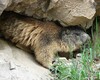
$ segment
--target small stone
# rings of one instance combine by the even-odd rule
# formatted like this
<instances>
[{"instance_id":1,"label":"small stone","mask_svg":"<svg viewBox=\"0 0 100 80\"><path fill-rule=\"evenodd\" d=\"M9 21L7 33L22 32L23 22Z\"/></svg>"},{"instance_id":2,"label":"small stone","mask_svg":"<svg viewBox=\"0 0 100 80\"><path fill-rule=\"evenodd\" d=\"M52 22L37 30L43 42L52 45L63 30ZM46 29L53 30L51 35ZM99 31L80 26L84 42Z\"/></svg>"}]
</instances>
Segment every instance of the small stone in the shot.
<instances>
[{"instance_id":1,"label":"small stone","mask_svg":"<svg viewBox=\"0 0 100 80\"><path fill-rule=\"evenodd\" d=\"M11 61L10 63L9 61L10 69L11 70L12 70L16 69L15 64Z\"/></svg>"},{"instance_id":2,"label":"small stone","mask_svg":"<svg viewBox=\"0 0 100 80\"><path fill-rule=\"evenodd\" d=\"M59 60L65 63L68 61L65 57L60 57Z\"/></svg>"},{"instance_id":3,"label":"small stone","mask_svg":"<svg viewBox=\"0 0 100 80\"><path fill-rule=\"evenodd\" d=\"M76 55L76 58L81 58L82 56L82 54L80 53Z\"/></svg>"}]
</instances>

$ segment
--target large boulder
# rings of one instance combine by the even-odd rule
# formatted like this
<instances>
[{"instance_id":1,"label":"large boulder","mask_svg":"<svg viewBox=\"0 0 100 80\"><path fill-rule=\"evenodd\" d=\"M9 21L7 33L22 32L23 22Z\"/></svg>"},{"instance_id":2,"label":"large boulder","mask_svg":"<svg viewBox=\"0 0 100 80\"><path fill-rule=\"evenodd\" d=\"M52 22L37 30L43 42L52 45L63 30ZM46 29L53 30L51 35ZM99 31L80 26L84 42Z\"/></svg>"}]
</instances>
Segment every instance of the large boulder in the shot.
<instances>
[{"instance_id":1,"label":"large boulder","mask_svg":"<svg viewBox=\"0 0 100 80\"><path fill-rule=\"evenodd\" d=\"M84 28L87 28L91 26L93 21L93 18L96 12L95 8L95 4L94 0L12 0L12 4L8 7L7 6L6 10L11 11L15 11L15 12L29 16L33 16L33 17L41 19L42 18L44 18L48 20L52 20L56 21L54 20L60 21L60 22L63 26L72 25L80 25Z\"/></svg>"},{"instance_id":2,"label":"large boulder","mask_svg":"<svg viewBox=\"0 0 100 80\"><path fill-rule=\"evenodd\" d=\"M0 80L53 80L53 78L49 75L51 74L48 69L47 69L43 67L37 63L36 63L35 59L33 55L23 51L15 47L10 43L3 41L5 40L0 39Z\"/></svg>"},{"instance_id":3,"label":"large boulder","mask_svg":"<svg viewBox=\"0 0 100 80\"><path fill-rule=\"evenodd\" d=\"M56 20L58 20L62 23L66 25L82 25L82 26L87 28L91 25L89 25L92 20L93 20L93 16L95 15L95 5L93 0L56 0L58 1L54 4L56 5L54 6L48 10L48 18ZM51 0L53 1L55 0Z\"/></svg>"}]
</instances>

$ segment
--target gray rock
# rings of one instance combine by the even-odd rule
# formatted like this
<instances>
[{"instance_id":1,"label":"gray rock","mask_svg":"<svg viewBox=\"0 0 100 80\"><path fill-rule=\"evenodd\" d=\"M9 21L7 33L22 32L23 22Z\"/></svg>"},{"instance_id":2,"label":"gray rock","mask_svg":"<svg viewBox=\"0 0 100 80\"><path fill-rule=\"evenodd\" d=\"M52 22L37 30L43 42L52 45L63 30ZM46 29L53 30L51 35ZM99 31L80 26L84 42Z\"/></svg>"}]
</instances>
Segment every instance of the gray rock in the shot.
<instances>
[{"instance_id":1,"label":"gray rock","mask_svg":"<svg viewBox=\"0 0 100 80\"><path fill-rule=\"evenodd\" d=\"M0 0L0 14L2 14L2 13L12 2L12 0Z\"/></svg>"},{"instance_id":2,"label":"gray rock","mask_svg":"<svg viewBox=\"0 0 100 80\"><path fill-rule=\"evenodd\" d=\"M0 39L0 80L53 80L53 78L49 75L51 74L48 69L45 68L38 64L35 60L34 56L31 55L33 54L30 54L21 50L16 47L15 47L9 43L6 42Z\"/></svg>"}]
</instances>

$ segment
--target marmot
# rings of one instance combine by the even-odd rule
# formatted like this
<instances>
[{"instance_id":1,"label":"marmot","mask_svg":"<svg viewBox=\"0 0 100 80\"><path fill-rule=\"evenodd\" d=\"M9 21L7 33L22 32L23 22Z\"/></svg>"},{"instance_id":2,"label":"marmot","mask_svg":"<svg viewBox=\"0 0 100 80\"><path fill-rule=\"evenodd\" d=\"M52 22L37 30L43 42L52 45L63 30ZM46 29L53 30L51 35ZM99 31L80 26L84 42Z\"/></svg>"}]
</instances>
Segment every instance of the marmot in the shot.
<instances>
[{"instance_id":1,"label":"marmot","mask_svg":"<svg viewBox=\"0 0 100 80\"><path fill-rule=\"evenodd\" d=\"M84 32L84 30L77 26L61 27L52 22L44 21L46 22L41 21L31 18L23 16L20 15L15 13L11 13L7 12L8 13L3 13L0 18L0 31L6 38L11 40L14 43L19 44L26 47L30 48L30 50L34 51L36 58L37 61L44 66L44 67L49 68L52 66L52 62L54 59L56 53L61 51L62 52L66 52L73 51L80 48L80 46L86 42L90 38L88 34Z\"/></svg>"}]
</instances>

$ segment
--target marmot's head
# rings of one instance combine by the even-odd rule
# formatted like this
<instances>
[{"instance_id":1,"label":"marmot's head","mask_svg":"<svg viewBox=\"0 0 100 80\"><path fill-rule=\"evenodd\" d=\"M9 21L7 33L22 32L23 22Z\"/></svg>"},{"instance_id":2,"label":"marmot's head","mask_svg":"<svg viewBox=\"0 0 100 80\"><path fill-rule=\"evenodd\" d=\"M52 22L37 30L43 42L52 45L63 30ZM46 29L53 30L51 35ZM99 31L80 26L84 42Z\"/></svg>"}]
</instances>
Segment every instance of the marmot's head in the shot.
<instances>
[{"instance_id":1,"label":"marmot's head","mask_svg":"<svg viewBox=\"0 0 100 80\"><path fill-rule=\"evenodd\" d=\"M62 36L62 40L64 43L65 44L69 46L70 46L71 50L71 51L75 50L81 46L83 44L90 40L90 37L89 36L84 30L77 26L70 26L66 28L63 28L61 35L62 35L61 38Z\"/></svg>"}]
</instances>

